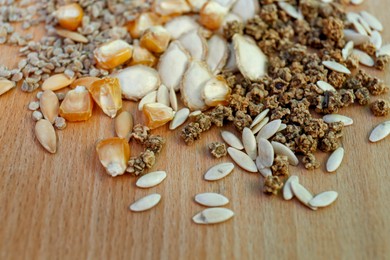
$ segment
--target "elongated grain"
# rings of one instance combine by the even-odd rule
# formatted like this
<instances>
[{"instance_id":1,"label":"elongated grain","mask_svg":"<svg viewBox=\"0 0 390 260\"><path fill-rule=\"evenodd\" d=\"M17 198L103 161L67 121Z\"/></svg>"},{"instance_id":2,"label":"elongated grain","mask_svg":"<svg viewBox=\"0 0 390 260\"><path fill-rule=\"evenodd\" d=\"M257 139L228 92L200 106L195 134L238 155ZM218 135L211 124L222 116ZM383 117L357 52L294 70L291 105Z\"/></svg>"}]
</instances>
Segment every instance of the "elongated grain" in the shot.
<instances>
[{"instance_id":1,"label":"elongated grain","mask_svg":"<svg viewBox=\"0 0 390 260\"><path fill-rule=\"evenodd\" d=\"M314 210L318 209L309 205L309 201L313 198L313 195L303 186L299 183L295 181L292 181L290 184L294 195L301 203L307 206L313 210Z\"/></svg>"},{"instance_id":2,"label":"elongated grain","mask_svg":"<svg viewBox=\"0 0 390 260\"><path fill-rule=\"evenodd\" d=\"M372 131L369 137L369 141L372 142L376 142L381 140L387 137L390 133L390 121L386 121L376 126Z\"/></svg>"},{"instance_id":3,"label":"elongated grain","mask_svg":"<svg viewBox=\"0 0 390 260\"><path fill-rule=\"evenodd\" d=\"M270 142L266 139L262 138L259 138L258 143L258 156L259 160L264 167L271 167L273 163L274 159L274 151L273 147Z\"/></svg>"},{"instance_id":4,"label":"elongated grain","mask_svg":"<svg viewBox=\"0 0 390 260\"><path fill-rule=\"evenodd\" d=\"M291 185L292 182L295 182L299 183L299 180L298 176L294 175L293 175L288 178L288 179L285 183L283 187L283 198L286 200L291 200L294 196Z\"/></svg>"},{"instance_id":5,"label":"elongated grain","mask_svg":"<svg viewBox=\"0 0 390 260\"><path fill-rule=\"evenodd\" d=\"M286 146L278 142L274 141L271 142L275 153L281 155L287 156L288 160L291 165L295 166L299 164L299 161L296 155Z\"/></svg>"},{"instance_id":6,"label":"elongated grain","mask_svg":"<svg viewBox=\"0 0 390 260\"><path fill-rule=\"evenodd\" d=\"M343 126L348 126L353 124L353 119L343 115L337 114L328 114L323 117L323 120L327 123L341 122L345 125Z\"/></svg>"},{"instance_id":7,"label":"elongated grain","mask_svg":"<svg viewBox=\"0 0 390 260\"><path fill-rule=\"evenodd\" d=\"M256 164L254 162L247 154L241 151L231 147L230 146L227 150L230 156L236 164L246 171L255 173L257 170Z\"/></svg>"},{"instance_id":8,"label":"elongated grain","mask_svg":"<svg viewBox=\"0 0 390 260\"><path fill-rule=\"evenodd\" d=\"M254 118L250 126L251 129L260 122L266 117L269 111L269 109L266 109L263 111L255 117L255 120Z\"/></svg>"},{"instance_id":9,"label":"elongated grain","mask_svg":"<svg viewBox=\"0 0 390 260\"><path fill-rule=\"evenodd\" d=\"M198 224L213 224L225 222L234 216L234 212L229 209L223 208L208 208L197 214L193 217L193 221Z\"/></svg>"},{"instance_id":10,"label":"elongated grain","mask_svg":"<svg viewBox=\"0 0 390 260\"><path fill-rule=\"evenodd\" d=\"M326 207L330 205L337 199L338 195L339 194L335 191L327 191L316 195L309 201L309 205L313 207Z\"/></svg>"},{"instance_id":11,"label":"elongated grain","mask_svg":"<svg viewBox=\"0 0 390 260\"><path fill-rule=\"evenodd\" d=\"M156 172L151 172L144 175L139 178L136 183L136 186L142 188L148 188L153 187L159 184L165 179L167 175L165 171L154 171Z\"/></svg>"},{"instance_id":12,"label":"elongated grain","mask_svg":"<svg viewBox=\"0 0 390 260\"><path fill-rule=\"evenodd\" d=\"M257 156L257 144L255 136L249 128L245 127L243 130L242 135L243 147L244 145L245 150L249 157L253 160L255 160Z\"/></svg>"},{"instance_id":13,"label":"elongated grain","mask_svg":"<svg viewBox=\"0 0 390 260\"><path fill-rule=\"evenodd\" d=\"M180 126L187 120L190 113L190 110L187 108L182 108L182 109L176 112L173 119L170 123L169 128L171 130L173 130L179 127Z\"/></svg>"},{"instance_id":14,"label":"elongated grain","mask_svg":"<svg viewBox=\"0 0 390 260\"><path fill-rule=\"evenodd\" d=\"M258 140L260 138L268 139L274 135L278 130L281 124L281 120L279 119L271 121L262 128L259 132L257 136Z\"/></svg>"},{"instance_id":15,"label":"elongated grain","mask_svg":"<svg viewBox=\"0 0 390 260\"><path fill-rule=\"evenodd\" d=\"M201 193L196 195L195 197L195 201L200 204L204 206L211 207L218 207L223 206L229 203L229 199L222 195L217 193L213 193L209 192L211 193Z\"/></svg>"},{"instance_id":16,"label":"elongated grain","mask_svg":"<svg viewBox=\"0 0 390 260\"><path fill-rule=\"evenodd\" d=\"M222 138L228 145L237 149L240 150L244 149L244 147L241 141L237 136L232 133L228 131L221 131L221 136Z\"/></svg>"},{"instance_id":17,"label":"elongated grain","mask_svg":"<svg viewBox=\"0 0 390 260\"><path fill-rule=\"evenodd\" d=\"M134 212L140 212L148 210L154 207L159 203L161 199L161 195L156 193L154 193L141 198L130 205L129 209Z\"/></svg>"},{"instance_id":18,"label":"elongated grain","mask_svg":"<svg viewBox=\"0 0 390 260\"><path fill-rule=\"evenodd\" d=\"M36 123L35 128L35 135L37 139L42 146L44 148L49 152L54 154L57 150L57 138L54 127L53 126L49 121L45 119L41 119Z\"/></svg>"},{"instance_id":19,"label":"elongated grain","mask_svg":"<svg viewBox=\"0 0 390 260\"><path fill-rule=\"evenodd\" d=\"M232 163L220 163L222 164L218 164L212 167L205 173L204 178L205 180L210 181L220 180L228 175L232 172L234 168L234 164Z\"/></svg>"},{"instance_id":20,"label":"elongated grain","mask_svg":"<svg viewBox=\"0 0 390 260\"><path fill-rule=\"evenodd\" d=\"M328 172L333 172L337 170L341 164L342 161L344 156L344 148L340 147L339 147L332 153L328 159L326 164L326 168Z\"/></svg>"}]
</instances>

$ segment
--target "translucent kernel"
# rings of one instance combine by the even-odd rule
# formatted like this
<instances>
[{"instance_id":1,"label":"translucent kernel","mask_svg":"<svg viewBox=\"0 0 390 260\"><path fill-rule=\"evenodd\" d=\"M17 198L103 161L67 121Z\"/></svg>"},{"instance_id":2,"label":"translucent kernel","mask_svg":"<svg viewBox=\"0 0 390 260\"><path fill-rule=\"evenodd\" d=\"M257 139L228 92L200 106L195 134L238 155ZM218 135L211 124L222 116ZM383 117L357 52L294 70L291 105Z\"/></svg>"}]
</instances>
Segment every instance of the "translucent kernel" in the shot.
<instances>
[{"instance_id":1,"label":"translucent kernel","mask_svg":"<svg viewBox=\"0 0 390 260\"><path fill-rule=\"evenodd\" d=\"M115 40L104 44L97 48L94 52L94 56L98 64L98 66L104 69L112 69L126 62L132 57L133 47L126 42L122 40Z\"/></svg>"},{"instance_id":2,"label":"translucent kernel","mask_svg":"<svg viewBox=\"0 0 390 260\"><path fill-rule=\"evenodd\" d=\"M165 124L173 119L174 114L172 108L160 103L148 103L150 104L145 104L143 107L143 111L147 119L147 124L150 129L154 129L159 127Z\"/></svg>"},{"instance_id":3,"label":"translucent kernel","mask_svg":"<svg viewBox=\"0 0 390 260\"><path fill-rule=\"evenodd\" d=\"M101 163L105 168L107 173L113 177L124 174L125 170L126 170L128 161L130 157L130 148L129 144L125 139L114 137L115 138L110 138L99 141L96 146L96 150L98 154L99 159Z\"/></svg>"},{"instance_id":4,"label":"translucent kernel","mask_svg":"<svg viewBox=\"0 0 390 260\"><path fill-rule=\"evenodd\" d=\"M75 90L71 90L66 94L65 98L61 104L60 109L60 115L64 118L69 121L83 121L87 120L92 116L93 102L92 98L90 94L84 86L79 86L74 89Z\"/></svg>"},{"instance_id":5,"label":"translucent kernel","mask_svg":"<svg viewBox=\"0 0 390 260\"><path fill-rule=\"evenodd\" d=\"M64 28L70 30L76 30L80 25L82 21L84 12L83 11L82 7L78 4L76 3L72 3L74 4L70 4L59 7L59 8L56 12L56 16L59 24Z\"/></svg>"},{"instance_id":6,"label":"translucent kernel","mask_svg":"<svg viewBox=\"0 0 390 260\"><path fill-rule=\"evenodd\" d=\"M88 89L95 81L99 80L99 78L97 77L81 77L83 78L79 78L74 81L73 82L70 86L70 88L74 89L75 88L78 86L83 86Z\"/></svg>"},{"instance_id":7,"label":"translucent kernel","mask_svg":"<svg viewBox=\"0 0 390 260\"><path fill-rule=\"evenodd\" d=\"M152 52L157 53L161 53L165 51L169 43L170 39L171 38L169 33L164 27L160 26L153 26L146 30L140 40L140 46L145 48Z\"/></svg>"},{"instance_id":8,"label":"translucent kernel","mask_svg":"<svg viewBox=\"0 0 390 260\"><path fill-rule=\"evenodd\" d=\"M134 46L133 54L132 59L130 62L130 64L131 66L140 64L143 65L151 67L153 67L156 65L157 61L156 57L150 52L146 49L139 46Z\"/></svg>"},{"instance_id":9,"label":"translucent kernel","mask_svg":"<svg viewBox=\"0 0 390 260\"><path fill-rule=\"evenodd\" d=\"M135 19L131 21L127 24L127 29L129 32L132 38L136 39L141 37L141 36L145 30L153 26L160 25L162 21L161 20L159 16L154 13L150 12L146 12L141 14Z\"/></svg>"},{"instance_id":10,"label":"translucent kernel","mask_svg":"<svg viewBox=\"0 0 390 260\"><path fill-rule=\"evenodd\" d=\"M99 106L105 114L113 118L115 117L118 111L122 106L121 89L118 78L111 78L107 77L100 80L95 81L88 90L91 94L94 100Z\"/></svg>"},{"instance_id":11,"label":"translucent kernel","mask_svg":"<svg viewBox=\"0 0 390 260\"><path fill-rule=\"evenodd\" d=\"M204 5L200 12L200 17L199 22L205 27L211 30L215 30L219 29L223 22L224 18L228 12L228 9L222 6L218 3L214 1L210 1Z\"/></svg>"}]
</instances>

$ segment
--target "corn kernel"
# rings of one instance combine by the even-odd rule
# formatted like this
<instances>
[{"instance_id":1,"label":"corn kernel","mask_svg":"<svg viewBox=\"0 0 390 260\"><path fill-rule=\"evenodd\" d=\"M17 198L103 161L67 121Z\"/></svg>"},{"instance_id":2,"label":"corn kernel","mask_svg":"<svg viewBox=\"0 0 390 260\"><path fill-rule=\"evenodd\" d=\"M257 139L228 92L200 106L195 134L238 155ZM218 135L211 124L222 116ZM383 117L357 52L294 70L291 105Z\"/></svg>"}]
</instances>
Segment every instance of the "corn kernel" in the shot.
<instances>
[{"instance_id":1,"label":"corn kernel","mask_svg":"<svg viewBox=\"0 0 390 260\"><path fill-rule=\"evenodd\" d=\"M154 13L150 12L146 12L141 14L135 19L131 21L127 24L127 29L133 39L135 39L140 38L144 31L149 28L153 26L159 25L163 24L159 16Z\"/></svg>"},{"instance_id":2,"label":"corn kernel","mask_svg":"<svg viewBox=\"0 0 390 260\"><path fill-rule=\"evenodd\" d=\"M134 46L133 54L132 59L130 62L130 64L131 66L140 64L141 65L150 66L148 67L153 67L156 65L157 61L156 57L150 52L146 49L139 46Z\"/></svg>"},{"instance_id":3,"label":"corn kernel","mask_svg":"<svg viewBox=\"0 0 390 260\"><path fill-rule=\"evenodd\" d=\"M128 161L130 157L130 148L129 143L124 139L115 137L99 141L96 146L96 150L98 154L99 159L101 163L105 168L107 173L113 177L124 174L125 170L126 170Z\"/></svg>"},{"instance_id":4,"label":"corn kernel","mask_svg":"<svg viewBox=\"0 0 390 260\"><path fill-rule=\"evenodd\" d=\"M187 2L186 0L155 0L153 5L153 9L155 13L162 15L168 16L173 15L179 15L183 13L186 13L191 11L191 7L190 6Z\"/></svg>"},{"instance_id":5,"label":"corn kernel","mask_svg":"<svg viewBox=\"0 0 390 260\"><path fill-rule=\"evenodd\" d=\"M105 114L113 118L115 117L118 111L122 107L121 88L118 79L114 78L106 78L99 80L95 81L88 90L91 94L94 100L99 106Z\"/></svg>"},{"instance_id":6,"label":"corn kernel","mask_svg":"<svg viewBox=\"0 0 390 260\"><path fill-rule=\"evenodd\" d=\"M145 48L152 52L157 53L161 53L165 51L166 50L169 43L170 39L171 38L169 33L164 27L160 26L154 26L145 31L143 36L141 37L140 42L140 46Z\"/></svg>"},{"instance_id":7,"label":"corn kernel","mask_svg":"<svg viewBox=\"0 0 390 260\"><path fill-rule=\"evenodd\" d=\"M150 129L154 129L159 127L163 125L172 120L174 115L173 112L172 108L160 103L148 103L150 104L145 104L143 107L143 112L145 115L147 119L147 124Z\"/></svg>"},{"instance_id":8,"label":"corn kernel","mask_svg":"<svg viewBox=\"0 0 390 260\"><path fill-rule=\"evenodd\" d=\"M215 30L219 29L223 22L224 18L228 12L227 8L222 6L218 3L213 1L210 1L204 5L200 12L200 17L199 22L205 27L211 30Z\"/></svg>"},{"instance_id":9,"label":"corn kernel","mask_svg":"<svg viewBox=\"0 0 390 260\"><path fill-rule=\"evenodd\" d=\"M83 77L75 80L70 86L70 88L74 89L75 88L78 86L83 86L88 89L95 81L99 80L99 78L97 77Z\"/></svg>"},{"instance_id":10,"label":"corn kernel","mask_svg":"<svg viewBox=\"0 0 390 260\"><path fill-rule=\"evenodd\" d=\"M93 102L92 98L87 90L84 86L77 86L74 90L70 90L66 95L62 103L61 104L59 112L62 117L69 121L83 121L87 120L92 116Z\"/></svg>"},{"instance_id":11,"label":"corn kernel","mask_svg":"<svg viewBox=\"0 0 390 260\"><path fill-rule=\"evenodd\" d=\"M126 42L122 40L115 40L104 44L97 48L94 52L94 56L98 64L98 66L104 69L112 69L126 62L132 57L133 47Z\"/></svg>"},{"instance_id":12,"label":"corn kernel","mask_svg":"<svg viewBox=\"0 0 390 260\"><path fill-rule=\"evenodd\" d=\"M70 4L62 6L56 11L56 15L58 22L61 26L62 27L69 30L76 30L80 25L82 21L83 17L83 10L79 4L75 3L71 4Z\"/></svg>"}]
</instances>

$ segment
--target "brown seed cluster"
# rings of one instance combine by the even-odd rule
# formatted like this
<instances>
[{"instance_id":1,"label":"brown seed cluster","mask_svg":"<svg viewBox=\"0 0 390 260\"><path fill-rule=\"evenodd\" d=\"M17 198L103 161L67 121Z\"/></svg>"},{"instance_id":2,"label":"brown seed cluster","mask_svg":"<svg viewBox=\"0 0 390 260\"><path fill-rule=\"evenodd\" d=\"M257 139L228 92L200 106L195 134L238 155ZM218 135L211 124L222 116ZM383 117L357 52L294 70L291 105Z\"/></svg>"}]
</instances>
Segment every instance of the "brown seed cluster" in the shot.
<instances>
[{"instance_id":1,"label":"brown seed cluster","mask_svg":"<svg viewBox=\"0 0 390 260\"><path fill-rule=\"evenodd\" d=\"M208 147L211 153L215 158L219 158L223 157L227 155L227 149L225 144L220 142L213 142L208 145Z\"/></svg>"}]
</instances>

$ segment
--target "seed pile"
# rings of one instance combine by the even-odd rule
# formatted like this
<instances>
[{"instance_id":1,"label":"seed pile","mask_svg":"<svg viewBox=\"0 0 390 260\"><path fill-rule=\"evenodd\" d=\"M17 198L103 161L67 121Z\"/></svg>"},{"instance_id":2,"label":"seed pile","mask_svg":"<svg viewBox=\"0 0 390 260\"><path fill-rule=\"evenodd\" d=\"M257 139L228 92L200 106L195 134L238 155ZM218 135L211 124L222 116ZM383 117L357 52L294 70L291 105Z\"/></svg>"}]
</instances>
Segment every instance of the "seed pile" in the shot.
<instances>
[{"instance_id":1,"label":"seed pile","mask_svg":"<svg viewBox=\"0 0 390 260\"><path fill-rule=\"evenodd\" d=\"M383 45L381 33L383 26L375 16L365 11L358 13L344 11L346 4L359 4L363 1L339 1L213 0L207 1L185 0L80 0L70 4L62 0L39 1L27 0L16 2L10 0L1 2L0 44L19 45L22 58L15 70L0 66L0 96L20 84L23 91L32 92L41 89L27 108L32 111L37 139L48 152L55 153L58 147L55 129L63 130L68 122L89 120L95 104L114 121L116 137L100 140L95 146L100 160L109 175L118 176L128 172L138 176L153 167L165 141L161 136L150 134L152 130L168 123L171 130L180 128L182 140L190 146L213 126L221 127L231 123L240 133L241 138L229 131L221 130L221 137L227 143L213 142L208 147L212 155L217 158L229 155L237 165L249 172L260 173L264 178L264 193L277 194L282 189L285 200L295 197L311 209L328 206L337 198L337 193L329 191L314 196L298 182L298 177L290 175L290 166L299 165L299 159L306 169L313 170L321 165L314 155L318 150L331 153L326 164L327 171L334 173L339 167L345 154L340 139L343 135L343 128L353 124L353 119L337 113L342 109L355 104L369 105L374 116L388 116L390 108L389 101L384 99L372 101L372 97L386 93L389 89L383 82L360 69L358 64L383 70L390 60L390 44ZM220 194L204 193L196 196L195 200L203 205L214 207L205 210L192 217L195 223L206 224L223 222L235 215L231 210L217 207L225 205L229 201ZM21 22L23 30L45 22L47 35L38 42L32 41L32 34L21 35L12 27L12 22ZM216 181L230 174L235 166L231 163L223 163L210 168L203 177L208 181ZM163 170L141 176L135 184L143 189L160 184L167 176ZM134 124L132 114L122 110L123 100L136 101L146 120L146 126ZM151 194L129 206L132 211L147 210L158 204L161 198L160 194ZM369 138L372 143L389 136L390 125L388 120L374 128ZM141 144L146 148L137 156L131 156L130 142ZM323 119L314 117L313 112L323 115ZM184 107L178 101L180 96Z\"/></svg>"}]
</instances>

